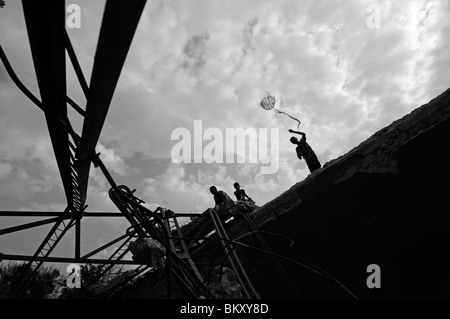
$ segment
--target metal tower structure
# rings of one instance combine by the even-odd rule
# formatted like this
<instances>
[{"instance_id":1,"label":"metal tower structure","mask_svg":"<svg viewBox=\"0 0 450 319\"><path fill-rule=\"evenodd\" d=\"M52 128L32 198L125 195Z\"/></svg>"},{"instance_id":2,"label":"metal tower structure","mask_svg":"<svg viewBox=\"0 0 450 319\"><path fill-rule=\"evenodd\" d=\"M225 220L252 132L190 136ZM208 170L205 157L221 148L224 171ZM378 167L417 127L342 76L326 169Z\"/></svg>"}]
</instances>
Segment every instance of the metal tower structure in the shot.
<instances>
[{"instance_id":1,"label":"metal tower structure","mask_svg":"<svg viewBox=\"0 0 450 319\"><path fill-rule=\"evenodd\" d=\"M156 240L165 248L167 299L174 296L173 288L177 287L176 296L191 298L208 297L205 280L188 253L192 243L207 237L207 233L215 233L214 239L222 241L226 262L235 271L245 298L259 298L258 294L252 285L234 249L223 225L224 219L211 210L202 216L208 218L206 224L201 217L191 231L190 245L181 231L176 218L190 214L177 214L162 208L155 211L148 210L128 187L117 185L95 150L129 49L147 0L123 1L107 0L100 31L90 83L85 78L65 27L65 1L40 2L31 0L22 0L24 15L40 94L40 98L33 95L18 78L0 44L0 57L11 79L26 96L44 112L48 129L66 197L67 206L64 212L0 212L0 216L29 216L50 218L17 226L0 229L0 236L52 223L52 228L32 256L9 254L0 254L0 260L16 260L27 261L26 270L15 286L15 298L22 296L43 262L86 263L103 265L87 283L92 284L117 265L138 265L129 275L131 279L153 269L149 264L123 258L129 251L128 244L137 238L151 238ZM86 254L81 255L81 220L86 217L125 217L131 225L122 236ZM120 211L113 213L87 212L86 197L91 166L99 167L111 186L109 195ZM67 94L66 81L66 52L74 69L86 100L84 108L75 103ZM52 257L52 252L67 232L75 227L74 258ZM82 131L76 133L69 118L68 107L71 107L83 117ZM106 259L91 258L98 253L118 243L118 248Z\"/></svg>"}]
</instances>

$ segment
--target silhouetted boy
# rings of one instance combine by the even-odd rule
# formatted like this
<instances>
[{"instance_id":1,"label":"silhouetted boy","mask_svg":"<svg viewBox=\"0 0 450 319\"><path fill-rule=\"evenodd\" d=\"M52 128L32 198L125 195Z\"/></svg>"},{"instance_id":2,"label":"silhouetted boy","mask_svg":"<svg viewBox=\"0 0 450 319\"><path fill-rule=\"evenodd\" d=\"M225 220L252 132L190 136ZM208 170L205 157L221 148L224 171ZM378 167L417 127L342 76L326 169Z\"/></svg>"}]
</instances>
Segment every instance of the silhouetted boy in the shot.
<instances>
[{"instance_id":1,"label":"silhouetted boy","mask_svg":"<svg viewBox=\"0 0 450 319\"><path fill-rule=\"evenodd\" d=\"M217 190L216 186L211 186L210 188L210 192L214 195L215 205L214 210L217 211L225 209L227 209L230 204L234 204L234 201L222 190Z\"/></svg>"},{"instance_id":2,"label":"silhouetted boy","mask_svg":"<svg viewBox=\"0 0 450 319\"><path fill-rule=\"evenodd\" d=\"M234 184L234 188L237 190L234 193L234 194L239 202L239 200L241 201L252 200L245 192L245 190L241 189L239 183L235 182Z\"/></svg>"},{"instance_id":3,"label":"silhouetted boy","mask_svg":"<svg viewBox=\"0 0 450 319\"><path fill-rule=\"evenodd\" d=\"M302 136L301 140L299 140L295 137L291 137L290 139L291 143L295 144L297 145L296 150L297 155L299 159L300 159L304 158L311 173L316 170L322 167L316 155L310 146L306 141L306 134L302 132L294 131L290 129L289 128L289 132L302 135Z\"/></svg>"}]
</instances>

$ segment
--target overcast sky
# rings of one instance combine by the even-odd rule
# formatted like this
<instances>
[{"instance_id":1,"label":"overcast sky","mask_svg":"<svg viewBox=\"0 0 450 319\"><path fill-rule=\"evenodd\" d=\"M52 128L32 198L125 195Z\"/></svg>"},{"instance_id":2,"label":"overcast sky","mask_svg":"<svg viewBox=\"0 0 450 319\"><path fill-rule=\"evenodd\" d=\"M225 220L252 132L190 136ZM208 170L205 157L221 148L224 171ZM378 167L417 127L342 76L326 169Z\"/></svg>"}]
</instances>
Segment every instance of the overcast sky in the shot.
<instances>
[{"instance_id":1,"label":"overcast sky","mask_svg":"<svg viewBox=\"0 0 450 319\"><path fill-rule=\"evenodd\" d=\"M301 120L300 130L307 133L308 140L323 164L344 154L379 130L450 88L450 2L442 0L367 1L363 0L301 0L271 1L176 0L172 1L148 1L131 45L97 148L117 183L127 185L152 208L163 206L178 212L201 212L214 205L209 186L214 185L232 195L234 181L238 181L258 205L263 205L309 175L305 162L297 159L288 129L296 129L297 123L285 115L263 110L258 104L267 90L277 98L276 107ZM0 64L0 210L62 211L67 205L43 113L20 92ZM175 163L171 157L172 148L178 143L170 138L175 128L187 128L194 135L194 120L202 120L203 129L216 128L223 132L225 142L227 128L280 130L276 145L279 149L279 170L273 174L260 174L261 162L254 164L244 155L245 163ZM5 9L0 9L0 42L18 76L35 95L39 94L20 1L6 1ZM105 1L65 1L81 7L81 28L67 29L85 75L90 78ZM83 222L83 252L124 233L127 223L119 220L90 219ZM32 254L49 228L44 227L25 232L0 237L0 249L3 253ZM117 211L107 195L109 186L99 170L92 167L87 202L89 211ZM68 62L68 95L84 108L86 103L73 71ZM72 232L53 255L72 255ZM0 218L2 228L26 221L18 218ZM77 131L81 134L81 119L71 110L70 118Z\"/></svg>"}]
</instances>

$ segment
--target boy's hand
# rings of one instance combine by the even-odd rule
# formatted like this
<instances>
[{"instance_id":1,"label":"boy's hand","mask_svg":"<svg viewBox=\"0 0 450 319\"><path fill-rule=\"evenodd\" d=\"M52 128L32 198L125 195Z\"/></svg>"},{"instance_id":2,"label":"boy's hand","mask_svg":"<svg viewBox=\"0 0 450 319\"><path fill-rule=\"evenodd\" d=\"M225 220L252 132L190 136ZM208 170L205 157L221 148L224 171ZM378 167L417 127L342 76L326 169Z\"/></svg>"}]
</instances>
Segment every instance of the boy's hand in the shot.
<instances>
[{"instance_id":1,"label":"boy's hand","mask_svg":"<svg viewBox=\"0 0 450 319\"><path fill-rule=\"evenodd\" d=\"M291 129L287 130L291 133L293 133L293 130Z\"/></svg>"}]
</instances>

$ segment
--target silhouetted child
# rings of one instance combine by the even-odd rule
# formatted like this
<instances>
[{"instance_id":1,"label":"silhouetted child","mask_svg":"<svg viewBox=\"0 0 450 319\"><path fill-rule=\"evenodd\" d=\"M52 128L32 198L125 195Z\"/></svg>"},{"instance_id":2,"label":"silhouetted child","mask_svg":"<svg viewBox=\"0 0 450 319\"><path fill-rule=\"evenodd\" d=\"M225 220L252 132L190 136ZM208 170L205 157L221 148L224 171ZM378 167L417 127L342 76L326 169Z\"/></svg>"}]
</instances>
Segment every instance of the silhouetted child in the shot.
<instances>
[{"instance_id":1,"label":"silhouetted child","mask_svg":"<svg viewBox=\"0 0 450 319\"><path fill-rule=\"evenodd\" d=\"M234 188L237 190L234 193L234 194L239 202L239 200L241 201L252 200L245 192L245 190L241 189L239 183L235 182L234 184Z\"/></svg>"},{"instance_id":2,"label":"silhouetted child","mask_svg":"<svg viewBox=\"0 0 450 319\"><path fill-rule=\"evenodd\" d=\"M316 170L322 167L316 155L310 146L306 141L306 134L302 132L294 131L290 129L289 128L289 132L302 135L302 136L301 140L299 140L295 137L291 137L290 139L291 143L295 144L297 145L296 150L297 155L299 159L300 159L304 158L311 173Z\"/></svg>"},{"instance_id":3,"label":"silhouetted child","mask_svg":"<svg viewBox=\"0 0 450 319\"><path fill-rule=\"evenodd\" d=\"M215 205L214 210L216 211L220 211L229 208L235 202L222 190L217 190L216 186L211 186L210 188L210 192L214 195Z\"/></svg>"},{"instance_id":4,"label":"silhouetted child","mask_svg":"<svg viewBox=\"0 0 450 319\"><path fill-rule=\"evenodd\" d=\"M253 209L258 206L256 206L254 201L245 193L245 190L241 189L239 183L235 182L233 187L237 190L234 193L237 199L237 203L235 204L241 205L248 211L254 210Z\"/></svg>"}]
</instances>

